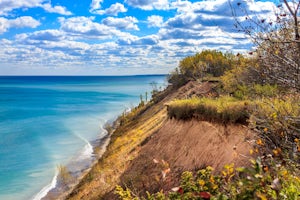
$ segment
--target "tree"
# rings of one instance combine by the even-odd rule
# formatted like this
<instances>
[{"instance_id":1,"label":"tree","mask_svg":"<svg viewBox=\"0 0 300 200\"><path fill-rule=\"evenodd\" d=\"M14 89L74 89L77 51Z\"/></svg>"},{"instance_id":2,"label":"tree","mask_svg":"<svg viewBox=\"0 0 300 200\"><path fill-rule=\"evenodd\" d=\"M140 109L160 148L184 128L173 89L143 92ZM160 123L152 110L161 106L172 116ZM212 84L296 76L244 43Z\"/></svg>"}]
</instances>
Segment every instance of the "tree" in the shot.
<instances>
[{"instance_id":1,"label":"tree","mask_svg":"<svg viewBox=\"0 0 300 200\"><path fill-rule=\"evenodd\" d=\"M263 84L265 81L263 75L262 77L260 73L258 73L259 69L259 67L257 63L257 60L253 58L248 58L241 55L237 55L232 61L233 66L231 70L227 70L221 78L225 91L232 93L236 92L239 88L239 87L244 86L251 87L255 84Z\"/></svg>"},{"instance_id":2,"label":"tree","mask_svg":"<svg viewBox=\"0 0 300 200\"><path fill-rule=\"evenodd\" d=\"M252 40L256 47L255 55L261 67L259 73L263 74L268 82L273 84L273 83L300 91L300 51L299 20L299 13L300 1L290 0L292 1L282 0L281 2L274 11L274 19L263 18L249 12L246 7L247 2L237 2L238 10L244 13L245 17L244 19L237 15L237 10L232 7L236 6L230 3L233 15L236 20L236 27L247 35Z\"/></svg>"},{"instance_id":3,"label":"tree","mask_svg":"<svg viewBox=\"0 0 300 200\"><path fill-rule=\"evenodd\" d=\"M196 55L186 57L180 61L179 66L171 75L168 80L172 83L175 80L185 83L190 80L194 80L201 79L206 76L209 75L216 77L223 75L226 70L231 69L232 65L232 60L234 56L230 53L224 54L222 52L214 50L205 50L200 53L194 54Z\"/></svg>"}]
</instances>

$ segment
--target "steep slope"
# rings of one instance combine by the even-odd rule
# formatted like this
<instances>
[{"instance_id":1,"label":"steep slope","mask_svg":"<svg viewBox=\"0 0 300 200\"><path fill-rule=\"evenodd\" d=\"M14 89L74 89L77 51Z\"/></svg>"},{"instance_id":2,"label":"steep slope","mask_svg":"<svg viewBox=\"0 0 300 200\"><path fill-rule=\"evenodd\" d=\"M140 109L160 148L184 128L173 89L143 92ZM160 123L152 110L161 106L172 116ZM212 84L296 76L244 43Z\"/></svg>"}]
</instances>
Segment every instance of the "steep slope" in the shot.
<instances>
[{"instance_id":1,"label":"steep slope","mask_svg":"<svg viewBox=\"0 0 300 200\"><path fill-rule=\"evenodd\" d=\"M66 199L98 199L111 190L120 182L120 177L128 167L130 161L136 158L139 153L140 149L139 147L143 141L159 129L167 118L166 109L163 102L161 102L149 106L138 111L137 115L132 118L129 122L118 127L111 136L111 140L104 155L73 191Z\"/></svg>"},{"instance_id":2,"label":"steep slope","mask_svg":"<svg viewBox=\"0 0 300 200\"><path fill-rule=\"evenodd\" d=\"M212 166L217 172L221 170L225 164L233 163L237 166L241 166L246 165L249 158L249 151L254 134L246 127L241 125L219 124L202 121L190 120L192 121L179 121L168 119L165 105L171 100L175 98L184 98L196 95L196 96L217 95L213 90L214 85L210 83L200 84L196 82L191 82L178 90L170 92L166 97L144 110L126 125L118 128L112 136L110 145L104 155L76 189L69 195L68 199L117 199L113 191L116 184L125 185L137 194L145 195L145 191L156 192L162 189L166 192L173 187L177 186L181 173L186 170L196 171L207 166Z\"/></svg>"},{"instance_id":3,"label":"steep slope","mask_svg":"<svg viewBox=\"0 0 300 200\"><path fill-rule=\"evenodd\" d=\"M128 187L136 193L143 194L147 191L153 192L157 192L161 190L170 191L172 187L177 186L181 173L187 170L192 171L197 171L207 166L211 166L218 172L223 169L224 165L233 163L236 166L243 166L247 165L250 158L249 151L251 148L251 140L254 135L248 128L241 125L223 125L202 121L198 121L194 120L185 122L184 121L168 120L159 131L155 133L147 143L143 145L139 154L135 159L131 161L131 164L121 177L121 184ZM116 198L112 193L106 196L106 199L112 199Z\"/></svg>"}]
</instances>

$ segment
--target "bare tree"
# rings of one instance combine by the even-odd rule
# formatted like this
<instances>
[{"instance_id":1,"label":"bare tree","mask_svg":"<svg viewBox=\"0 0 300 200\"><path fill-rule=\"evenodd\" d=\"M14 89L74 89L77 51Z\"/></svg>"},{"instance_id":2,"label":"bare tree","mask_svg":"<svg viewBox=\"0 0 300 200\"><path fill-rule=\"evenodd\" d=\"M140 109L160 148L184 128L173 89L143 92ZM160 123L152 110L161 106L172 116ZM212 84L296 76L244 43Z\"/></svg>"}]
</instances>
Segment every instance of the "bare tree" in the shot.
<instances>
[{"instance_id":1,"label":"bare tree","mask_svg":"<svg viewBox=\"0 0 300 200\"><path fill-rule=\"evenodd\" d=\"M236 2L236 5L233 5L233 1L229 0L233 15L236 21L235 25L238 30L245 33L253 42L256 47L255 52L249 52L256 56L260 64L259 72L265 77L265 81L296 89L296 90L300 91L300 51L299 20L300 1L290 0L292 1L285 0L281 0L277 7L274 7L274 16L269 17L265 16L260 16L256 13L252 13L248 10L247 6L249 2L245 1ZM240 13L244 13L242 18Z\"/></svg>"}]
</instances>

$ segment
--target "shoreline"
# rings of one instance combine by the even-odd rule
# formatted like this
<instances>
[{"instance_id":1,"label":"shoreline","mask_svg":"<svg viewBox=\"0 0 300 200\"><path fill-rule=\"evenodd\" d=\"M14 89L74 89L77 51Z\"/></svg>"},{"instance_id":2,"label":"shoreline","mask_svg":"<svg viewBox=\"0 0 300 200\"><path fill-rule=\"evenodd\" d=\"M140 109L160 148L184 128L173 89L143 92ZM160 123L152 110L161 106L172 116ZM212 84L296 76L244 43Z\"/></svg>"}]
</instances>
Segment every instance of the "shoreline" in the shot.
<instances>
[{"instance_id":1,"label":"shoreline","mask_svg":"<svg viewBox=\"0 0 300 200\"><path fill-rule=\"evenodd\" d=\"M62 183L61 176L62 176L56 168L56 172L51 182L47 185L42 188L40 192L33 197L33 200L39 200L58 199L56 200L65 199L80 182L104 154L110 141L111 134L104 128L105 124L100 129L104 132L104 136L96 139L86 144L80 154L74 156L73 160L65 166L70 176L70 180L66 183ZM81 156L86 150L87 145L91 145L92 151L90 156L83 159L75 159ZM117 123L117 119L113 120L109 120L111 125L114 131Z\"/></svg>"},{"instance_id":2,"label":"shoreline","mask_svg":"<svg viewBox=\"0 0 300 200\"><path fill-rule=\"evenodd\" d=\"M69 183L65 184L61 184L59 180L60 176L61 176L57 168L56 172L51 182L47 185L42 188L40 192L33 197L33 200L50 200L54 199L59 200L65 200L72 192L85 176L89 173L106 151L111 139L111 137L114 132L120 125L119 116L122 114L120 114L106 121L100 128L100 131L104 133L104 136L87 143L91 145L93 150L90 156L85 159L80 161L75 159L66 165L66 169L68 169L72 179ZM126 108L125 112L127 113L131 112L131 108ZM44 188L54 185L54 187L51 187L47 192ZM74 158L81 155L82 154L74 155ZM83 164L86 167L82 167ZM41 193L40 198L35 198L40 196Z\"/></svg>"}]
</instances>

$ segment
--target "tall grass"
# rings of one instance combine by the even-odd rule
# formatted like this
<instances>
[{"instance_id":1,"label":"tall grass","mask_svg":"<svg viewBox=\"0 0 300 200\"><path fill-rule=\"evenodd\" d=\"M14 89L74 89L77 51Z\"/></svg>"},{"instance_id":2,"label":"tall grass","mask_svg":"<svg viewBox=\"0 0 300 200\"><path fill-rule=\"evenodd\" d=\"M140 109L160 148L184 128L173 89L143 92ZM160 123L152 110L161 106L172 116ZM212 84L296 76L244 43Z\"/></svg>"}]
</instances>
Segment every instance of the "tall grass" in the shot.
<instances>
[{"instance_id":1,"label":"tall grass","mask_svg":"<svg viewBox=\"0 0 300 200\"><path fill-rule=\"evenodd\" d=\"M195 98L180 100L175 100L168 104L168 117L183 120L187 120L193 118L224 123L245 123L250 116L249 112L248 112L253 104L249 101L245 100L241 101L229 96L224 96L216 99L206 98Z\"/></svg>"}]
</instances>

